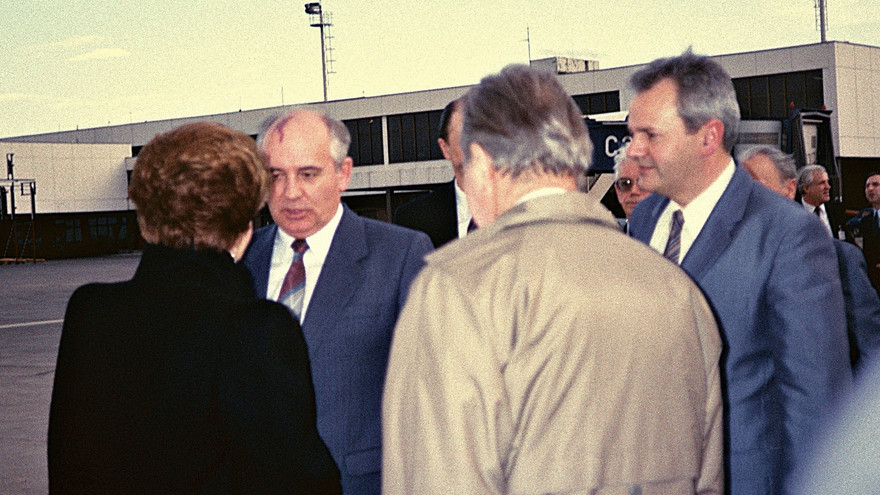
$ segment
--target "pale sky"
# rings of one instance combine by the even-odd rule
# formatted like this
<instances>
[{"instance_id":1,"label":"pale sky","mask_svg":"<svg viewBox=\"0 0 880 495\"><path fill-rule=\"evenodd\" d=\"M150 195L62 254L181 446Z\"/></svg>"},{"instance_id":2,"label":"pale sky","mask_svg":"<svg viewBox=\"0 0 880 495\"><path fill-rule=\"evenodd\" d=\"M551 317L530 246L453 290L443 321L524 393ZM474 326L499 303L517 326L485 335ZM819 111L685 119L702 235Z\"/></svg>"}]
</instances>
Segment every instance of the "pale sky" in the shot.
<instances>
[{"instance_id":1,"label":"pale sky","mask_svg":"<svg viewBox=\"0 0 880 495\"><path fill-rule=\"evenodd\" d=\"M4 137L245 110L322 100L319 29L310 26L303 1L259 0L255 2L215 0L0 0L0 137ZM329 76L328 98L333 100L471 84L511 63L528 63L527 27L533 59L559 55L598 60L601 69L643 63L658 57L676 55L692 44L694 52L713 55L819 42L814 0L665 1L649 3L630 0L498 0L437 2L409 0L325 0L322 9L332 13L333 74ZM880 46L880 3L875 0L828 0L828 39Z\"/></svg>"}]
</instances>

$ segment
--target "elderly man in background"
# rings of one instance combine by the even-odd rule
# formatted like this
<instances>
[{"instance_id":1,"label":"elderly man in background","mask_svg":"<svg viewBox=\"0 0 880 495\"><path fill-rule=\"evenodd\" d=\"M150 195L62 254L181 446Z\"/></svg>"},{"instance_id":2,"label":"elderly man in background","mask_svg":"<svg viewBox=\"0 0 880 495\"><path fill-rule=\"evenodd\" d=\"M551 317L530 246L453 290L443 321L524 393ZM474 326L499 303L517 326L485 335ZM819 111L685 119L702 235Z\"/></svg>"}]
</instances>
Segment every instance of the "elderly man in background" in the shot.
<instances>
[{"instance_id":1,"label":"elderly man in background","mask_svg":"<svg viewBox=\"0 0 880 495\"><path fill-rule=\"evenodd\" d=\"M511 65L498 74L486 77L465 96L462 144L465 157L465 193L480 229L429 256L425 267L416 280L395 332L383 405L384 460L383 489L386 494L485 493L721 493L723 479L719 360L720 340L710 308L695 284L681 271L639 243L621 234L610 212L575 187L588 166L593 149L579 110L552 73Z\"/></svg>"},{"instance_id":2,"label":"elderly man in background","mask_svg":"<svg viewBox=\"0 0 880 495\"><path fill-rule=\"evenodd\" d=\"M628 125L633 137L627 154L639 163L639 185L655 193L638 204L631 218L631 234L681 266L699 284L715 309L726 346L724 358L726 456L729 494L787 494L786 480L798 455L809 448L817 421L851 385L843 298L832 241L815 215L753 181L746 170L736 165L730 154L737 137L739 109L731 78L715 61L688 51L677 57L656 60L631 76L630 84L636 93L630 107Z\"/></svg>"},{"instance_id":3,"label":"elderly man in background","mask_svg":"<svg viewBox=\"0 0 880 495\"><path fill-rule=\"evenodd\" d=\"M317 405L317 428L340 469L343 494L376 494L380 492L381 462L380 400L394 324L405 301L409 285L423 264L423 256L433 249L426 234L382 222L360 217L341 203L341 193L348 187L353 161L346 155L351 138L343 122L303 109L277 119L260 139L272 178L268 205L275 224L257 230L243 261L252 274L257 295L285 303L300 321L308 348Z\"/></svg>"},{"instance_id":4,"label":"elderly man in background","mask_svg":"<svg viewBox=\"0 0 880 495\"><path fill-rule=\"evenodd\" d=\"M837 237L837 232L841 230L843 224L836 209L832 212L830 197L831 186L829 177L825 168L820 165L808 165L801 168L798 173L798 189L801 195L800 203L807 211L818 216L827 230L833 237Z\"/></svg>"},{"instance_id":5,"label":"elderly man in background","mask_svg":"<svg viewBox=\"0 0 880 495\"><path fill-rule=\"evenodd\" d=\"M854 371L860 369L865 363L873 361L880 350L880 299L872 287L867 274L865 258L856 246L834 238L834 244L837 256L846 312L847 328L850 345L850 356ZM769 188L793 200L795 195L796 169L794 158L776 148L768 146L759 146L747 149L738 155L738 159L754 179Z\"/></svg>"},{"instance_id":6,"label":"elderly man in background","mask_svg":"<svg viewBox=\"0 0 880 495\"><path fill-rule=\"evenodd\" d=\"M648 191L642 189L637 183L638 175L638 166L636 162L626 157L626 151L629 145L628 141L616 151L614 158L614 184L616 196L625 214L625 219L618 219L624 232L629 234L629 227L628 222L633 210L639 202L650 194Z\"/></svg>"}]
</instances>

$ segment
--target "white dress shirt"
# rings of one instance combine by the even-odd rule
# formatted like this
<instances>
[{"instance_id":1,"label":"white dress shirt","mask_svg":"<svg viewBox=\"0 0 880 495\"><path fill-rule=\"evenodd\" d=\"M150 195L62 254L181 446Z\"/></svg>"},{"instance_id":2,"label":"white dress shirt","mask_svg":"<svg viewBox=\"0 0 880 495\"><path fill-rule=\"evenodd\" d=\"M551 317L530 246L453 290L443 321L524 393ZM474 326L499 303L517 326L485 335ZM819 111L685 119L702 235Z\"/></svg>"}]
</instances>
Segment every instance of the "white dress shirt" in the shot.
<instances>
[{"instance_id":1,"label":"white dress shirt","mask_svg":"<svg viewBox=\"0 0 880 495\"><path fill-rule=\"evenodd\" d=\"M455 195L457 218L457 226L458 238L462 238L467 235L469 223L470 223L472 216L468 208L467 198L465 193L459 186L457 180L453 180Z\"/></svg>"},{"instance_id":2,"label":"white dress shirt","mask_svg":"<svg viewBox=\"0 0 880 495\"><path fill-rule=\"evenodd\" d=\"M819 215L818 215L829 234L833 236L832 230L824 203L818 206L819 210ZM815 215L815 208L817 207L808 203L802 198L801 203L806 210L810 213Z\"/></svg>"},{"instance_id":3,"label":"white dress shirt","mask_svg":"<svg viewBox=\"0 0 880 495\"><path fill-rule=\"evenodd\" d=\"M343 208L340 203L336 212L329 222L317 232L306 238L308 248L303 255L303 260L305 271L305 281L303 305L300 321L304 321L310 300L332 243L332 239L339 224L343 213ZM267 291L267 298L277 301L283 280L293 260L293 250L291 246L295 239L278 227L274 244Z\"/></svg>"},{"instance_id":4,"label":"white dress shirt","mask_svg":"<svg viewBox=\"0 0 880 495\"><path fill-rule=\"evenodd\" d=\"M732 158L728 165L714 182L687 205L683 207L671 200L664 211L659 217L651 239L650 246L661 254L664 252L669 237L673 213L677 210L681 210L684 221L682 226L679 262L683 261L688 251L702 229L720 198L730 183L735 170L735 165Z\"/></svg>"}]
</instances>

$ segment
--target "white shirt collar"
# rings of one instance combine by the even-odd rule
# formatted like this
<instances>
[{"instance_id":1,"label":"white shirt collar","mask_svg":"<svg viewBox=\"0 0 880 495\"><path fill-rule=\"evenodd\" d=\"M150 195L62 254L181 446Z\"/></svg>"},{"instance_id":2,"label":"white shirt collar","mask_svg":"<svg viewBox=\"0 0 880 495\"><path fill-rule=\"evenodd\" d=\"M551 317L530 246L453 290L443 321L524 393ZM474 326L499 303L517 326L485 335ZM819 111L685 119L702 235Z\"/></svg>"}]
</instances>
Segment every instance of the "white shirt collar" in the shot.
<instances>
[{"instance_id":1,"label":"white shirt collar","mask_svg":"<svg viewBox=\"0 0 880 495\"><path fill-rule=\"evenodd\" d=\"M559 187L542 187L525 194L518 199L514 204L519 204L540 197L558 194L563 194L567 192L567 190L563 188Z\"/></svg>"},{"instance_id":2,"label":"white shirt collar","mask_svg":"<svg viewBox=\"0 0 880 495\"><path fill-rule=\"evenodd\" d=\"M815 210L816 206L812 205L807 202L802 198L801 198L800 202L807 211L815 214L814 211ZM824 204L821 204L817 207L823 212L825 211Z\"/></svg>"},{"instance_id":3,"label":"white shirt collar","mask_svg":"<svg viewBox=\"0 0 880 495\"><path fill-rule=\"evenodd\" d=\"M683 260L687 252L701 231L722 195L729 185L736 167L732 157L728 164L719 176L702 192L691 201L687 206L683 207L671 200L659 218L650 242L651 247L661 253L664 252L671 225L672 215L676 210L681 210L684 221L681 234L681 245L679 263Z\"/></svg>"},{"instance_id":4,"label":"white shirt collar","mask_svg":"<svg viewBox=\"0 0 880 495\"><path fill-rule=\"evenodd\" d=\"M303 256L306 275L304 298L302 312L302 321L304 321L308 305L332 243L333 238L343 215L343 207L340 202L336 212L329 222L318 231L306 238L308 249ZM267 297L273 300L277 300L284 277L293 259L293 252L291 248L294 238L278 227L276 235L272 257Z\"/></svg>"},{"instance_id":5,"label":"white shirt collar","mask_svg":"<svg viewBox=\"0 0 880 495\"><path fill-rule=\"evenodd\" d=\"M467 198L465 193L458 185L457 179L453 179L453 183L455 195L457 227L458 238L462 238L467 234L467 230L472 217L472 216L468 208Z\"/></svg>"}]
</instances>

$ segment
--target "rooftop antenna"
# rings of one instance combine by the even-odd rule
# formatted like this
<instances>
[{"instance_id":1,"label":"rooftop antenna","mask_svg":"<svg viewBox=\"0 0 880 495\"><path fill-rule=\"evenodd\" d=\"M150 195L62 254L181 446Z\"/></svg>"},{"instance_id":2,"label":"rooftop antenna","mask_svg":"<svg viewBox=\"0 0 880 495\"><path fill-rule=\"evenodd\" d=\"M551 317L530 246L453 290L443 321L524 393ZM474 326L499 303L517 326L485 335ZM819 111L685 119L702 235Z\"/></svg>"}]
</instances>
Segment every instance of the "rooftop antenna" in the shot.
<instances>
[{"instance_id":1,"label":"rooftop antenna","mask_svg":"<svg viewBox=\"0 0 880 495\"><path fill-rule=\"evenodd\" d=\"M827 9L826 0L815 0L814 7L816 10L817 19L816 20L817 28L820 30L821 42L826 43L827 18Z\"/></svg>"},{"instance_id":2,"label":"rooftop antenna","mask_svg":"<svg viewBox=\"0 0 880 495\"><path fill-rule=\"evenodd\" d=\"M530 40L530 36L529 27L527 24L527 36L525 40L522 40L527 43L528 55L528 60L530 66L532 58L531 60Z\"/></svg>"}]
</instances>

